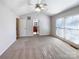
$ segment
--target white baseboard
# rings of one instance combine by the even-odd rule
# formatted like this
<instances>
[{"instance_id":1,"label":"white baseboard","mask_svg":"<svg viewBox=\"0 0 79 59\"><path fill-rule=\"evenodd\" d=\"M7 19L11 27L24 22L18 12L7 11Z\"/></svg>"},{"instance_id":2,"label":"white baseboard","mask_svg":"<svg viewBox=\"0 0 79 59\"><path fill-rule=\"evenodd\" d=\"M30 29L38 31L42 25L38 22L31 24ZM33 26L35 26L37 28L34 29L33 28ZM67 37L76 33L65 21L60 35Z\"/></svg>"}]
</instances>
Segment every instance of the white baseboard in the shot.
<instances>
[{"instance_id":1,"label":"white baseboard","mask_svg":"<svg viewBox=\"0 0 79 59\"><path fill-rule=\"evenodd\" d=\"M8 47L4 49L0 54L0 56L12 45L16 40L13 41L7 46Z\"/></svg>"}]
</instances>

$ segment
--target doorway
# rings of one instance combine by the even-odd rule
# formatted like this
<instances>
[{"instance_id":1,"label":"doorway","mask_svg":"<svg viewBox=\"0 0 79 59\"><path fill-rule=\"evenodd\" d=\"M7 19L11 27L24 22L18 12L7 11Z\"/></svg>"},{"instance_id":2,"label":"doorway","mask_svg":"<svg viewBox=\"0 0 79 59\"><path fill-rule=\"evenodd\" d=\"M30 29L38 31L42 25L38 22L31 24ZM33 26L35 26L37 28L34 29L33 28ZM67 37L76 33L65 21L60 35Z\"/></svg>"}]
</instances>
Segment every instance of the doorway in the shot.
<instances>
[{"instance_id":1,"label":"doorway","mask_svg":"<svg viewBox=\"0 0 79 59\"><path fill-rule=\"evenodd\" d=\"M16 39L20 38L19 37L19 18L17 16L16 21Z\"/></svg>"},{"instance_id":2,"label":"doorway","mask_svg":"<svg viewBox=\"0 0 79 59\"><path fill-rule=\"evenodd\" d=\"M17 39L21 37L26 37L35 35L39 35L39 23L38 19L33 20L29 20L24 18L16 18L16 37Z\"/></svg>"},{"instance_id":3,"label":"doorway","mask_svg":"<svg viewBox=\"0 0 79 59\"><path fill-rule=\"evenodd\" d=\"M33 33L34 35L38 35L39 33L39 23L38 19L34 19L36 20L33 20Z\"/></svg>"}]
</instances>

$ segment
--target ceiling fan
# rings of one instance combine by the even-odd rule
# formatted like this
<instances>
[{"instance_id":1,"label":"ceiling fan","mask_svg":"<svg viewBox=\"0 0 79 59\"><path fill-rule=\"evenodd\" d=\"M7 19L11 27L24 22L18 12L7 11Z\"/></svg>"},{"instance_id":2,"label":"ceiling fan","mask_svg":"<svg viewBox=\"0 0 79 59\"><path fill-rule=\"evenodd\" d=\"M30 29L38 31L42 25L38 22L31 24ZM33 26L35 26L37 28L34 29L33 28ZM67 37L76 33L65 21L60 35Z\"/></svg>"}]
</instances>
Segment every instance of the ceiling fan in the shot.
<instances>
[{"instance_id":1,"label":"ceiling fan","mask_svg":"<svg viewBox=\"0 0 79 59\"><path fill-rule=\"evenodd\" d=\"M35 0L30 0L29 2L30 2L30 5L34 5L35 10L36 12L40 12L45 10L47 6L47 4L45 0L36 0L36 1L35 3L30 1L35 1Z\"/></svg>"}]
</instances>

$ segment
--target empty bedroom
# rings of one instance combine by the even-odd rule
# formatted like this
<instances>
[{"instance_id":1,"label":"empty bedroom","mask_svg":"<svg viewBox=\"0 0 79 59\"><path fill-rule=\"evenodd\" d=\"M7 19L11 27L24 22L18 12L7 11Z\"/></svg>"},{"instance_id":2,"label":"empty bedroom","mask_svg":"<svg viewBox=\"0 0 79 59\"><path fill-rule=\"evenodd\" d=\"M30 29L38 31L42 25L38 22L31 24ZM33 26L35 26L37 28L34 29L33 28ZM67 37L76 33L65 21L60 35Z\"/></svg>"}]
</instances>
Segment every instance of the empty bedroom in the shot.
<instances>
[{"instance_id":1,"label":"empty bedroom","mask_svg":"<svg viewBox=\"0 0 79 59\"><path fill-rule=\"evenodd\" d=\"M77 0L45 0L0 0L0 59L79 59L79 1Z\"/></svg>"}]
</instances>

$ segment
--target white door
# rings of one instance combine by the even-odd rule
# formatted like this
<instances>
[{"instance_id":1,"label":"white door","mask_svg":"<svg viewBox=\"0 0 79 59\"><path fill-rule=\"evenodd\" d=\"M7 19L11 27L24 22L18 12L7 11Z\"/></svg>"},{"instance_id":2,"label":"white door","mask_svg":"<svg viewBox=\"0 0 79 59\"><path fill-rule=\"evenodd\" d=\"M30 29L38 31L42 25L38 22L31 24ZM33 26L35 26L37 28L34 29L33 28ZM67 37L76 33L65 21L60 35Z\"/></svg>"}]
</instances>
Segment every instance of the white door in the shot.
<instances>
[{"instance_id":1,"label":"white door","mask_svg":"<svg viewBox=\"0 0 79 59\"><path fill-rule=\"evenodd\" d=\"M20 31L19 35L20 33L20 37L31 36L33 36L33 32L32 27L33 29L33 24L32 20L24 19L20 19L19 28L19 33Z\"/></svg>"},{"instance_id":2,"label":"white door","mask_svg":"<svg viewBox=\"0 0 79 59\"><path fill-rule=\"evenodd\" d=\"M31 19L27 19L26 22L26 30L25 28L26 32L26 36L33 36L33 20Z\"/></svg>"}]
</instances>

